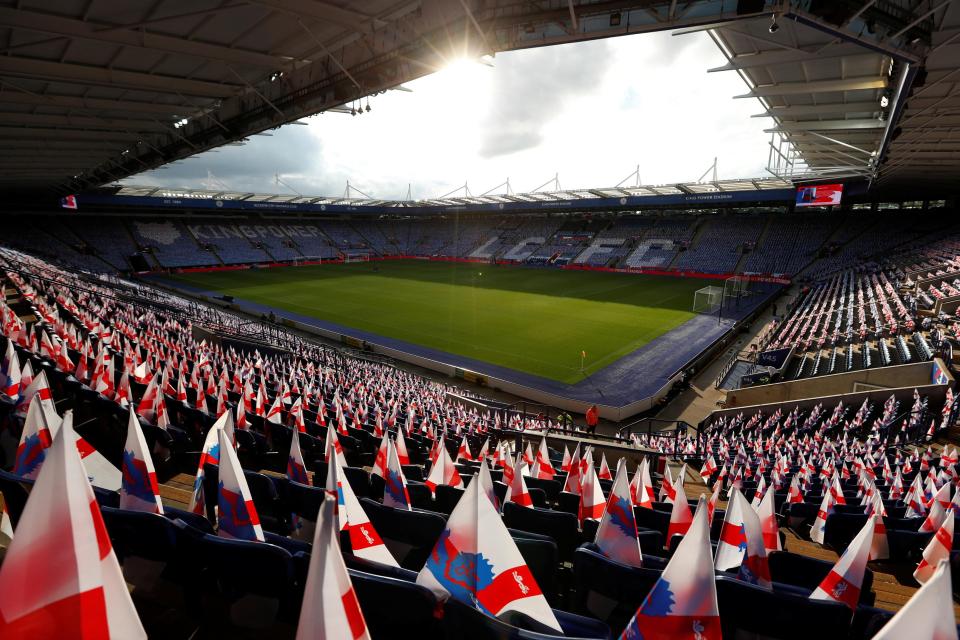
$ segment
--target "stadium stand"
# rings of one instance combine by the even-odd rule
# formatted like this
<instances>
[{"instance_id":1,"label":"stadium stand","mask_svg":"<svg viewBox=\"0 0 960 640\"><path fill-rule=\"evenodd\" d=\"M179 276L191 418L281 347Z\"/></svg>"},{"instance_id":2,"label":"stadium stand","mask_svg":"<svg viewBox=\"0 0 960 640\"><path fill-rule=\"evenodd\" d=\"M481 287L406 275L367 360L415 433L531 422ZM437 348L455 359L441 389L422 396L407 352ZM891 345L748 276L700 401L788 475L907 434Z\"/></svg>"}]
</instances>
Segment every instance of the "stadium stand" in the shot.
<instances>
[{"instance_id":1,"label":"stadium stand","mask_svg":"<svg viewBox=\"0 0 960 640\"><path fill-rule=\"evenodd\" d=\"M307 504L293 465L300 458L318 486L336 465L351 486L350 519L366 516L402 569L368 559L352 535L343 534L344 558L368 625L385 633L380 611L387 606L397 625L433 624L432 612L443 606L445 626L468 614L455 596L442 606L423 577L433 548L469 494L456 486L481 483L489 455L491 488L503 501L504 528L563 629L577 629L594 639L620 632L672 563L693 562L690 549L672 539L679 516L696 508L697 487L675 466L660 482L645 461L629 478L627 466L615 465L620 489L615 489L612 467L590 450L558 451L539 435L548 424L540 419L480 410L447 394L452 388L383 364L308 343L281 330L271 341L295 351L261 350L234 332L241 326L226 313L128 282L84 277L21 253L6 250L2 307L6 361L2 423L9 429L34 429L15 417L49 393L55 415L70 411L77 433L115 469L124 469L119 497L103 467L89 467L101 513L142 622L154 634L174 628L231 629L241 635L265 629L284 638L303 619L314 546L296 533L303 522L317 522L322 500ZM727 526L741 527L732 501L769 502L769 519L759 507L773 588L743 586L739 560L697 588L715 591L723 627L745 627L778 638L778 619L755 618L741 611L745 603L768 599L771 606L803 617L816 608L820 625L858 638L857 623L879 629L891 615L873 607L881 597L876 570L838 569L860 595L851 603L837 594L815 595L830 578L832 564L784 548L777 523L846 557L860 552L864 531L878 512L886 523L883 550L873 557L898 567L919 558L950 511L936 515L937 480L923 476L928 468L950 475L957 453L948 446L937 451L919 445L948 431L959 404L950 393L940 406L915 393L908 410L893 395L880 407L866 400L855 413L841 402L804 410L769 404L748 416L731 410L705 421L698 435L632 433L629 442L652 457L679 456L699 470L714 509L709 537L716 550L728 543ZM218 465L231 464L208 443L225 424L232 425L246 496L259 524L228 539ZM134 491L125 442L130 408L134 407L161 484L164 516L152 516L127 498ZM631 567L621 545L609 541L611 522L601 515L630 484L626 496L644 568ZM36 480L35 469L18 453L12 473L0 476L0 489L14 526L32 516L22 488ZM412 511L397 509L383 479L402 438ZM816 309L857 287L879 282L847 275L815 290ZM11 354L49 384L49 392L36 393L36 385L10 387ZM196 340L193 320L218 329L230 345ZM544 609L533 609L533 619L509 618L508 623L545 633ZM596 473L596 489L565 493L574 472L588 479ZM602 491L592 522L583 515L595 491ZM925 271L937 270L932 251L922 255ZM495 530L481 529L478 545L496 538ZM164 570L161 574L142 572L143 559ZM260 604L254 609L237 608L252 597ZM324 457L333 437L335 462ZM156 576L163 575L166 589L156 589ZM801 549L812 543L790 538Z\"/></svg>"}]
</instances>

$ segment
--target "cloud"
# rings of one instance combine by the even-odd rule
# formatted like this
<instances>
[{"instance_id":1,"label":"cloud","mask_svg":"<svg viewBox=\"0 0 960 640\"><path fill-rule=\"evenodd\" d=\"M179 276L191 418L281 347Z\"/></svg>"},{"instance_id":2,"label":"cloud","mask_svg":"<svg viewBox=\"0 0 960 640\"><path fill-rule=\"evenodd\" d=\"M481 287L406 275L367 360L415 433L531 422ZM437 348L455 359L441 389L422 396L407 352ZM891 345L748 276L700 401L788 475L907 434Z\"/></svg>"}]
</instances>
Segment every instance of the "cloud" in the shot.
<instances>
[{"instance_id":1,"label":"cloud","mask_svg":"<svg viewBox=\"0 0 960 640\"><path fill-rule=\"evenodd\" d=\"M545 126L560 113L569 101L593 90L603 82L611 55L611 42L606 39L577 44L548 47L503 54L496 59L497 70L490 91L492 106L482 125L484 133L479 151L481 157L488 159L538 146L543 140Z\"/></svg>"},{"instance_id":2,"label":"cloud","mask_svg":"<svg viewBox=\"0 0 960 640\"><path fill-rule=\"evenodd\" d=\"M284 189L276 185L274 176L277 172L282 176L312 174L323 166L325 156L322 150L322 143L310 136L304 126L292 125L272 131L270 136L253 136L248 143L242 146L226 146L185 159L160 169L135 176L127 181L137 184L156 184L160 186L172 186L219 189L225 186L232 190L243 191L273 192Z\"/></svg>"},{"instance_id":3,"label":"cloud","mask_svg":"<svg viewBox=\"0 0 960 640\"><path fill-rule=\"evenodd\" d=\"M461 61L440 72L408 83L413 93L392 91L371 100L372 111L356 116L328 113L308 119L309 126L287 126L273 132L273 137L252 137L246 146L226 148L177 163L167 169L133 177L127 182L174 187L202 187L209 171L232 189L263 192L289 192L272 180L275 172L300 192L313 195L342 195L349 179L351 185L376 198L403 199L410 185L413 198L433 198L467 184L473 194L482 193L510 178L513 191L534 190L558 172L563 189L611 187L639 167L644 185L696 180L718 157L719 178L756 177L765 174L769 119L749 117L762 110L756 100L733 100L732 96L744 93L744 82L734 73L707 73L706 69L723 65L726 58L704 33L676 37L664 32L497 54L493 67Z\"/></svg>"}]
</instances>

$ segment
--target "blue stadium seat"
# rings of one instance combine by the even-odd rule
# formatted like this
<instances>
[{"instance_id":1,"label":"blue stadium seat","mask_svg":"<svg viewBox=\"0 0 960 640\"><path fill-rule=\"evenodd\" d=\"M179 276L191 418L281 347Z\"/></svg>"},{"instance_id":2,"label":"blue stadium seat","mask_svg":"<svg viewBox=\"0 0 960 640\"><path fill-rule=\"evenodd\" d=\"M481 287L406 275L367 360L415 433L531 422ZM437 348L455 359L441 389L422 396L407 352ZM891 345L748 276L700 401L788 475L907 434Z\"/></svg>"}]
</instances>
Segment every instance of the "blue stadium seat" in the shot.
<instances>
[{"instance_id":1,"label":"blue stadium seat","mask_svg":"<svg viewBox=\"0 0 960 640\"><path fill-rule=\"evenodd\" d=\"M555 610L554 613L564 633L558 634L550 629L522 614L512 613L504 616L504 620L497 619L482 612L470 605L465 604L451 598L444 605L443 627L445 637L449 640L550 640L562 638L569 640L605 640L611 637L609 627L600 621Z\"/></svg>"},{"instance_id":2,"label":"blue stadium seat","mask_svg":"<svg viewBox=\"0 0 960 640\"><path fill-rule=\"evenodd\" d=\"M551 537L556 544L561 561L567 561L572 560L574 550L582 541L576 516L563 512L544 509L523 507L511 502L503 504L503 520L508 528L540 534Z\"/></svg>"},{"instance_id":3,"label":"blue stadium seat","mask_svg":"<svg viewBox=\"0 0 960 640\"><path fill-rule=\"evenodd\" d=\"M440 622L436 616L438 606L436 597L431 590L414 582L365 572L350 568L348 571L362 611L372 638L435 638L440 636Z\"/></svg>"},{"instance_id":4,"label":"blue stadium seat","mask_svg":"<svg viewBox=\"0 0 960 640\"><path fill-rule=\"evenodd\" d=\"M623 630L660 576L666 565L664 560L653 556L643 555L644 567L636 568L614 561L603 555L595 544L589 542L576 550L573 563L574 581L574 597L571 609L575 612L605 621L616 634Z\"/></svg>"},{"instance_id":5,"label":"blue stadium seat","mask_svg":"<svg viewBox=\"0 0 960 640\"><path fill-rule=\"evenodd\" d=\"M176 530L171 521L162 515L139 511L119 509L101 506L101 514L121 565L127 557L134 556L150 560L166 562L176 556Z\"/></svg>"},{"instance_id":6,"label":"blue stadium seat","mask_svg":"<svg viewBox=\"0 0 960 640\"><path fill-rule=\"evenodd\" d=\"M16 528L21 514L26 503L29 493L27 488L33 485L33 480L26 480L10 472L0 470L0 491L3 495L6 508L10 516L12 524Z\"/></svg>"},{"instance_id":7,"label":"blue stadium seat","mask_svg":"<svg viewBox=\"0 0 960 640\"><path fill-rule=\"evenodd\" d=\"M424 565L446 525L446 520L440 514L417 510L410 511L389 507L363 497L360 502L373 525L400 566L418 572Z\"/></svg>"},{"instance_id":8,"label":"blue stadium seat","mask_svg":"<svg viewBox=\"0 0 960 640\"><path fill-rule=\"evenodd\" d=\"M299 604L293 560L288 551L273 544L238 540L229 540L208 534L200 540L205 566L224 611L222 621L236 627L250 629L270 629L278 623L296 621Z\"/></svg>"},{"instance_id":9,"label":"blue stadium seat","mask_svg":"<svg viewBox=\"0 0 960 640\"><path fill-rule=\"evenodd\" d=\"M771 573L771 578L774 582L802 589L809 593L818 587L834 565L834 562L817 559L785 551L769 553L768 559ZM873 573L871 569L867 568L861 585L860 604L871 606L875 599L875 595L872 591Z\"/></svg>"},{"instance_id":10,"label":"blue stadium seat","mask_svg":"<svg viewBox=\"0 0 960 640\"><path fill-rule=\"evenodd\" d=\"M187 511L178 509L173 507L164 506L164 516L173 521L178 519L197 530L206 533L214 533L213 527L210 521L203 515L197 514Z\"/></svg>"},{"instance_id":11,"label":"blue stadium seat","mask_svg":"<svg viewBox=\"0 0 960 640\"><path fill-rule=\"evenodd\" d=\"M435 490L435 497L433 509L438 512L448 515L451 513L465 490L446 485L438 485Z\"/></svg>"},{"instance_id":12,"label":"blue stadium seat","mask_svg":"<svg viewBox=\"0 0 960 640\"><path fill-rule=\"evenodd\" d=\"M826 630L848 629L852 616L851 610L843 604L827 601L811 600L806 595L768 591L761 587L749 584L732 577L717 576L716 583L723 637L759 637L782 640L806 640L823 635Z\"/></svg>"}]
</instances>

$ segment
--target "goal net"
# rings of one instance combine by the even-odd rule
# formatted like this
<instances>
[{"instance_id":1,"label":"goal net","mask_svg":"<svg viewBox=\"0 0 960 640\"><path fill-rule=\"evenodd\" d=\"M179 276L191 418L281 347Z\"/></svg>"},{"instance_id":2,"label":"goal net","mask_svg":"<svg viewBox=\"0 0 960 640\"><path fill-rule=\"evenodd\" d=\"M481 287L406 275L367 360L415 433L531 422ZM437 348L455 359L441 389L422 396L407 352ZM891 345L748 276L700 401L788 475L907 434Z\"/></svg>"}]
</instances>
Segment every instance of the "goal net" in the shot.
<instances>
[{"instance_id":1,"label":"goal net","mask_svg":"<svg viewBox=\"0 0 960 640\"><path fill-rule=\"evenodd\" d=\"M742 276L733 276L728 278L724 282L724 297L728 299L738 299L747 296L750 292L750 279Z\"/></svg>"},{"instance_id":2,"label":"goal net","mask_svg":"<svg viewBox=\"0 0 960 640\"><path fill-rule=\"evenodd\" d=\"M344 258L344 263L365 262L369 262L371 256L367 253L358 253L354 254L346 254Z\"/></svg>"},{"instance_id":3,"label":"goal net","mask_svg":"<svg viewBox=\"0 0 960 640\"><path fill-rule=\"evenodd\" d=\"M724 288L717 286L708 286L695 291L692 312L705 314L715 312L720 307L724 294Z\"/></svg>"}]
</instances>

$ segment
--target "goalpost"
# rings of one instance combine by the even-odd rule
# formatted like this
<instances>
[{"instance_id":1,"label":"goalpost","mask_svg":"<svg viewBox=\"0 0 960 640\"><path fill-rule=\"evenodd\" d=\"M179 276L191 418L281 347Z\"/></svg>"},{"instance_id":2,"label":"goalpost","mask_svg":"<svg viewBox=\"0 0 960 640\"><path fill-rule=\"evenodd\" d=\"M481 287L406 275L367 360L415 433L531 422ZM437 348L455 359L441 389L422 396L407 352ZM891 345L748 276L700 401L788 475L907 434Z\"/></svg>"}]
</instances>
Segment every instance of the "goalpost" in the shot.
<instances>
[{"instance_id":1,"label":"goalpost","mask_svg":"<svg viewBox=\"0 0 960 640\"><path fill-rule=\"evenodd\" d=\"M724 282L724 298L737 300L750 294L750 278L738 275L727 278Z\"/></svg>"},{"instance_id":2,"label":"goalpost","mask_svg":"<svg viewBox=\"0 0 960 640\"><path fill-rule=\"evenodd\" d=\"M365 262L370 262L370 253L357 253L355 254L346 254L344 258L344 263Z\"/></svg>"},{"instance_id":3,"label":"goalpost","mask_svg":"<svg viewBox=\"0 0 960 640\"><path fill-rule=\"evenodd\" d=\"M717 311L723 301L724 289L718 286L707 286L695 291L692 310L694 313L709 314Z\"/></svg>"}]
</instances>

